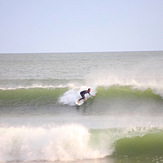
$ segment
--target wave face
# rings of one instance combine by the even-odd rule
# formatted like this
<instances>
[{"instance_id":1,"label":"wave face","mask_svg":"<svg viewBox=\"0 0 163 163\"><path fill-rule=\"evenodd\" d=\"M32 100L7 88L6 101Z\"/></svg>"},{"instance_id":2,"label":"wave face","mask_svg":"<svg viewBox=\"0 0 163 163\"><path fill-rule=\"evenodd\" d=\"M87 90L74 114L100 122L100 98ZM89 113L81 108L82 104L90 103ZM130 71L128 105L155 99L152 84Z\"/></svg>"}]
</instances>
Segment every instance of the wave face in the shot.
<instances>
[{"instance_id":1,"label":"wave face","mask_svg":"<svg viewBox=\"0 0 163 163\"><path fill-rule=\"evenodd\" d=\"M90 98L89 96L85 96L89 99L79 108L85 108L87 114L134 114L132 113L139 114L150 114L155 115L163 113L162 107L163 105L163 98L158 94L157 94L149 88L144 90L134 88L130 86L118 86L104 87L100 86L92 90L96 97ZM9 113L7 114L14 113L21 113L26 114L35 112L42 114L47 113L45 112L51 113L55 113L59 112L64 114L65 110L70 109L72 110L76 106L74 102L80 98L79 92L80 93L79 89L74 89L65 87L63 88L34 88L22 89L0 90L0 101L1 113Z\"/></svg>"},{"instance_id":2,"label":"wave face","mask_svg":"<svg viewBox=\"0 0 163 163\"><path fill-rule=\"evenodd\" d=\"M43 127L18 127L0 128L0 161L15 161L13 160L22 161L22 160L29 161L37 160L56 161L68 161L88 159L92 159L103 158L107 156L118 157L131 157L141 155L146 157L157 154L158 155L163 156L163 133L162 129L156 128L144 128L122 129L88 129L83 126L75 124L70 124L68 125L55 126Z\"/></svg>"},{"instance_id":3,"label":"wave face","mask_svg":"<svg viewBox=\"0 0 163 163\"><path fill-rule=\"evenodd\" d=\"M138 136L129 138L124 138L120 139L115 142L115 149L114 154L116 155L127 156L131 156L148 155L146 156L155 155L162 155L163 157L163 132L160 132L156 133L149 133L141 137L142 136Z\"/></svg>"}]
</instances>

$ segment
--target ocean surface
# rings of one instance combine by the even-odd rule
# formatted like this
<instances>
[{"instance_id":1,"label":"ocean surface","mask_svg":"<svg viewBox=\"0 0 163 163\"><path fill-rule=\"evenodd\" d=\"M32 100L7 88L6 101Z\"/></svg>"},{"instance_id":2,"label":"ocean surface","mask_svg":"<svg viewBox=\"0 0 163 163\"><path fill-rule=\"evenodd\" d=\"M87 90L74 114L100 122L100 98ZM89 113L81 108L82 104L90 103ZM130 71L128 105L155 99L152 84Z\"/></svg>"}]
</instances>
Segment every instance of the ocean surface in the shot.
<instances>
[{"instance_id":1,"label":"ocean surface","mask_svg":"<svg viewBox=\"0 0 163 163\"><path fill-rule=\"evenodd\" d=\"M0 54L0 162L23 162L38 163L55 162L60 163L64 162L91 163L132 163L141 162L145 163L158 162L163 162L163 51L158 52L121 52L99 53L69 53L47 54ZM74 104L80 97L80 91L88 89L92 89L91 94L96 97L86 96L87 100L79 107Z\"/></svg>"}]
</instances>

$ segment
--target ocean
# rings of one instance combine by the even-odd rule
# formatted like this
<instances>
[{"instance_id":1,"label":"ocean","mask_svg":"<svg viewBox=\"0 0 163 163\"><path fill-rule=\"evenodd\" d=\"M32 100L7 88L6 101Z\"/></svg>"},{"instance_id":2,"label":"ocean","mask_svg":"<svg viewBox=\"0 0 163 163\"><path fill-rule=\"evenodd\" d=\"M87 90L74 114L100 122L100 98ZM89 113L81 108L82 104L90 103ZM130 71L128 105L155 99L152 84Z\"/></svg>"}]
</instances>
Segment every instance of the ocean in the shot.
<instances>
[{"instance_id":1,"label":"ocean","mask_svg":"<svg viewBox=\"0 0 163 163\"><path fill-rule=\"evenodd\" d=\"M158 162L163 162L163 61L163 51L151 52L145 52L119 52L73 53L53 53L27 54L0 54L0 162L9 162L13 163L20 162L41 163L52 162L63 163L61 162L80 163L132 163L141 162L145 163ZM80 98L80 91L89 89L87 88L91 88L91 93L94 97L86 95L87 100L80 107L74 103Z\"/></svg>"}]
</instances>

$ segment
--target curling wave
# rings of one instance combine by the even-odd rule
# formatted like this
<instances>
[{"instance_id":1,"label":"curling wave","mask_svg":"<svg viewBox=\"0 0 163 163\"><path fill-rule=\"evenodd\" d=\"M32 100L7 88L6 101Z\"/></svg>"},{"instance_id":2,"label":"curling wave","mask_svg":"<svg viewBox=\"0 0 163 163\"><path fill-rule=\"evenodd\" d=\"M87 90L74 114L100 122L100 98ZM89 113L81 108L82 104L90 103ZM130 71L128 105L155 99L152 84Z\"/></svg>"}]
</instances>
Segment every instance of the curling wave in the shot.
<instances>
[{"instance_id":1,"label":"curling wave","mask_svg":"<svg viewBox=\"0 0 163 163\"><path fill-rule=\"evenodd\" d=\"M162 96L156 93L150 88L146 89L138 89L131 86L116 86L114 85L110 87L104 87L100 86L92 90L92 94L95 94L95 97L91 98L89 96L85 96L89 99L80 107L83 108L89 108L85 111L89 114L104 114L127 113L125 114L132 113L136 113L141 112L141 114L151 113L155 115L163 113L162 107L163 105L163 100ZM46 110L46 108L50 108L56 111L61 109L59 108L65 108L69 107L74 108L75 106L75 101L80 98L80 89L74 89L67 87L62 87L60 88L31 88L27 89L23 88L19 89L4 90L0 90L0 107L6 109L13 107L26 107L28 111L30 107L31 112L35 108L36 110L40 108ZM50 109L47 110L50 111Z\"/></svg>"}]
</instances>

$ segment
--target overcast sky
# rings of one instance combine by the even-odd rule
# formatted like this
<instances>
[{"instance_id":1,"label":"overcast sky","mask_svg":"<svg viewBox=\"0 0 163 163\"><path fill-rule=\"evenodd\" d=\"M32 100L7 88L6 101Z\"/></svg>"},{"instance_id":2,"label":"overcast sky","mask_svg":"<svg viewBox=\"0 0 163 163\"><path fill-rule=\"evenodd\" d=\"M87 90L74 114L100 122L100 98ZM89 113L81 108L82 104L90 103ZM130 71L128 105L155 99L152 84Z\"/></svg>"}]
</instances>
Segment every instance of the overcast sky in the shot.
<instances>
[{"instance_id":1,"label":"overcast sky","mask_svg":"<svg viewBox=\"0 0 163 163\"><path fill-rule=\"evenodd\" d=\"M0 53L28 53L51 52L94 52L117 51L140 51L163 50L163 0L0 0Z\"/></svg>"}]
</instances>

